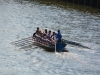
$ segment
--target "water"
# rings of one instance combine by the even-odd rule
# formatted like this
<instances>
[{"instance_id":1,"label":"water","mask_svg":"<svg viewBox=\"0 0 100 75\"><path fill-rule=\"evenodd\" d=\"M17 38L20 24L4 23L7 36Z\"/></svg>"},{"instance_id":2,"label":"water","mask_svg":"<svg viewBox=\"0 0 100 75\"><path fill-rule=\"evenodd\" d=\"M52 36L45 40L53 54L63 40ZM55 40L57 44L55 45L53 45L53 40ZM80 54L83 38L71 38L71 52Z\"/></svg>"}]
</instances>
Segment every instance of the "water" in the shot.
<instances>
[{"instance_id":1,"label":"water","mask_svg":"<svg viewBox=\"0 0 100 75\"><path fill-rule=\"evenodd\" d=\"M31 3L27 1L23 1L23 3L11 0L1 0L0 3L0 13L0 75L83 75L99 75L100 73L100 15L96 13L86 12L70 8L65 8L59 7L55 5L50 5L35 3ZM52 52L48 52L44 49L32 43L31 37L37 26L43 28L51 29L52 30L56 31L60 29L64 39L77 42L80 43L85 46L89 47L91 49L83 48L78 46L72 45L67 45L65 49L69 51L69 52L56 53L56 54Z\"/></svg>"}]
</instances>

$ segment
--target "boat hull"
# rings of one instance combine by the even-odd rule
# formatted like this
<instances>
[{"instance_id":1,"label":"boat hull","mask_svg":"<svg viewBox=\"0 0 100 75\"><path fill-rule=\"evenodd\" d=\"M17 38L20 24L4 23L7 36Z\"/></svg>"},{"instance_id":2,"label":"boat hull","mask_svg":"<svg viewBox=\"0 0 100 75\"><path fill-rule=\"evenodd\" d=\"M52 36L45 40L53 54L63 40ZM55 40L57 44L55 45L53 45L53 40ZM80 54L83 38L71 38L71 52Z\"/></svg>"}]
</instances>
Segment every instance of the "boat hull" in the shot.
<instances>
[{"instance_id":1,"label":"boat hull","mask_svg":"<svg viewBox=\"0 0 100 75\"><path fill-rule=\"evenodd\" d=\"M59 52L63 52L64 49L67 44L63 43L60 43L56 44L56 51Z\"/></svg>"},{"instance_id":2,"label":"boat hull","mask_svg":"<svg viewBox=\"0 0 100 75\"><path fill-rule=\"evenodd\" d=\"M37 45L47 49L47 50L54 51L56 50L57 52L63 52L65 47L66 47L67 44L66 44L66 42L64 41L64 39L61 40L61 43L57 43L55 48L55 45L50 45L50 44L49 45L44 44L45 42L43 43L43 40L42 43L41 42L39 42L39 39L37 39L37 37L34 34L33 37L32 37L34 41ZM38 41L37 41L38 40Z\"/></svg>"},{"instance_id":3,"label":"boat hull","mask_svg":"<svg viewBox=\"0 0 100 75\"><path fill-rule=\"evenodd\" d=\"M54 52L55 50L55 45L46 45L35 40L34 39L35 44L47 50L47 51ZM59 52L63 52L64 51L65 53L64 48L65 48L67 44L62 42L63 43L60 43L56 44L56 51Z\"/></svg>"}]
</instances>

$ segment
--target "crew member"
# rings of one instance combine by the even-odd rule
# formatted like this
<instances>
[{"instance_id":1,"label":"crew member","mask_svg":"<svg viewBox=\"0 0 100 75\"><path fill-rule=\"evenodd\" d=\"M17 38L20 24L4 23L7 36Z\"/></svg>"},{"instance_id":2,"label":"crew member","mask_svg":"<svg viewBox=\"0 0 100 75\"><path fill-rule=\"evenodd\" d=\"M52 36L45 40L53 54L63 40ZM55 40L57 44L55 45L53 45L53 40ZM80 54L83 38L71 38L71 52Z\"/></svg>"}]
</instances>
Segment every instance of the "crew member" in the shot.
<instances>
[{"instance_id":1,"label":"crew member","mask_svg":"<svg viewBox=\"0 0 100 75\"><path fill-rule=\"evenodd\" d=\"M56 35L57 43L61 43L61 40L62 36L60 32L60 30L58 30L58 33Z\"/></svg>"}]
</instances>

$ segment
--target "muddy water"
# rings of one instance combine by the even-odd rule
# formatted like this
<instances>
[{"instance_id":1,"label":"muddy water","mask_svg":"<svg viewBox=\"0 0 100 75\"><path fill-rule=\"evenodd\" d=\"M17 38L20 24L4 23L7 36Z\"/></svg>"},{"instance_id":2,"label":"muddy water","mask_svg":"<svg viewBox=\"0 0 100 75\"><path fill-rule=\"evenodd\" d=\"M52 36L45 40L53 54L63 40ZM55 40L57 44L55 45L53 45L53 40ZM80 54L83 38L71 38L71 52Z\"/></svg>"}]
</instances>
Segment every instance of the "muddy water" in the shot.
<instances>
[{"instance_id":1,"label":"muddy water","mask_svg":"<svg viewBox=\"0 0 100 75\"><path fill-rule=\"evenodd\" d=\"M88 75L99 75L100 73L100 24L100 17L99 12L97 13L89 11L83 11L73 8L67 7L63 7L56 4L51 4L40 2L34 2L22 1L22 3L14 0L1 0L0 3L0 13L0 62L0 74L3 75L32 75L60 75L83 75L81 74ZM31 37L33 33L36 29L36 27L38 27L50 29L56 31L60 29L64 39L77 42L90 48L91 49L88 49L73 45L67 45L65 49L69 51L70 52L65 52L54 54L56 53L48 52L44 49L32 43Z\"/></svg>"}]
</instances>

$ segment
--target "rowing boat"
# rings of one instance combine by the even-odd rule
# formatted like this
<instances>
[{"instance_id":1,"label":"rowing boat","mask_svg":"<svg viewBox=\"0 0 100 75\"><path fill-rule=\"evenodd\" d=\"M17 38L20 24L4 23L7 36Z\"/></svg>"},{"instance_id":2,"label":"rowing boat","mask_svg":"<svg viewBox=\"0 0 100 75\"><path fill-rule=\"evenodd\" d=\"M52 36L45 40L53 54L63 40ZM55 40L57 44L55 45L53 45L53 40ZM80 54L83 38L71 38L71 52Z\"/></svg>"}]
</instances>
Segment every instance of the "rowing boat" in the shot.
<instances>
[{"instance_id":1,"label":"rowing boat","mask_svg":"<svg viewBox=\"0 0 100 75\"><path fill-rule=\"evenodd\" d=\"M45 49L51 51L55 51L55 49L56 49L57 52L63 52L65 47L66 47L67 44L66 43L64 39L61 40L61 43L54 44L50 45L52 44L45 44L42 42L46 42L44 41L41 42L43 43L39 42L39 40L37 41L38 38L37 37L33 35L33 37L32 37L34 41L37 45L42 47L45 48L47 48ZM56 47L56 48L55 48L55 47Z\"/></svg>"}]
</instances>

